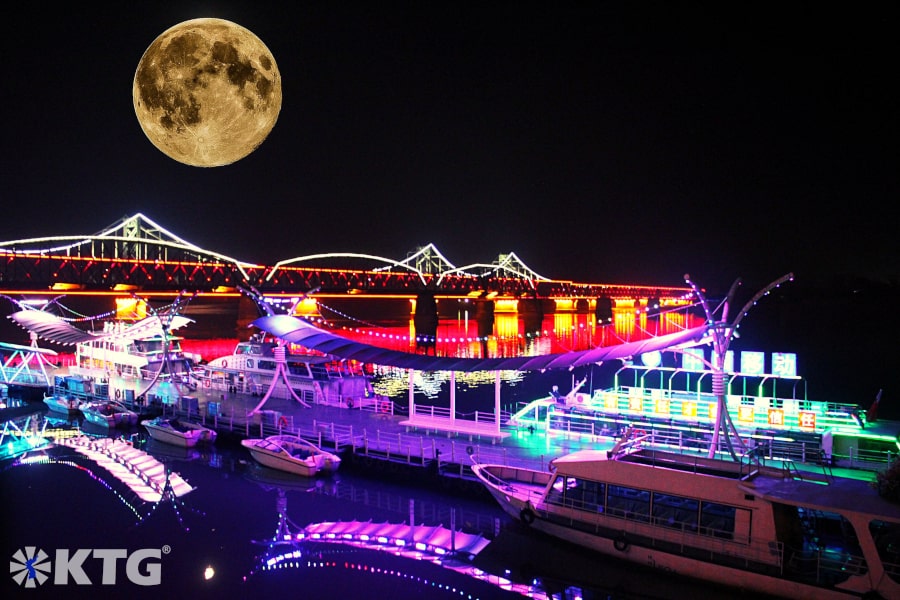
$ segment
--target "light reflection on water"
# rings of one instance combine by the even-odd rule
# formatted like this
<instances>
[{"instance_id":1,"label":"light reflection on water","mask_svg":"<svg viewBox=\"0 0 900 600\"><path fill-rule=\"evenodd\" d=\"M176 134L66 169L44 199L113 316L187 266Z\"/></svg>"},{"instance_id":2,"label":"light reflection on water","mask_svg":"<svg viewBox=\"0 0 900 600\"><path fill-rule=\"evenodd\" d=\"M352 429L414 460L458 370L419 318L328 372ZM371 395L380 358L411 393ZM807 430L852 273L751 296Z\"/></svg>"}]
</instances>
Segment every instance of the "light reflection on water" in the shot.
<instances>
[{"instance_id":1,"label":"light reflection on water","mask_svg":"<svg viewBox=\"0 0 900 600\"><path fill-rule=\"evenodd\" d=\"M29 591L29 597L101 597L112 589L117 597L262 597L295 589L294 597L329 597L404 598L414 596L480 599L521 597L548 598L551 592L576 591L574 596L614 598L681 597L661 594L655 573L651 584L639 566L625 566L545 537L508 518L476 484L461 484L427 479L423 474L367 473L349 460L332 479L303 480L258 466L238 447L184 450L159 444L147 444L145 449L187 479L196 489L183 497L154 505L144 503L100 466L71 451L56 447L43 453L51 458L25 467L6 460L0 473L0 488L3 492L7 557L25 546L36 546L52 554L58 548L122 548L132 552L144 548L172 548L162 559L162 585L142 588L128 582L121 570L115 586L58 586L46 584ZM270 546L277 534L328 521L365 521L451 527L451 518L459 530L492 540L473 560L454 561L395 547L386 552L359 545L304 541L290 544L291 559L274 561L265 569L266 560L285 555L285 544ZM101 581L101 561L88 559L83 566L91 581ZM2 578L9 593L20 593L11 578ZM139 433L135 444L145 445ZM679 581L667 587L685 586Z\"/></svg>"}]
</instances>

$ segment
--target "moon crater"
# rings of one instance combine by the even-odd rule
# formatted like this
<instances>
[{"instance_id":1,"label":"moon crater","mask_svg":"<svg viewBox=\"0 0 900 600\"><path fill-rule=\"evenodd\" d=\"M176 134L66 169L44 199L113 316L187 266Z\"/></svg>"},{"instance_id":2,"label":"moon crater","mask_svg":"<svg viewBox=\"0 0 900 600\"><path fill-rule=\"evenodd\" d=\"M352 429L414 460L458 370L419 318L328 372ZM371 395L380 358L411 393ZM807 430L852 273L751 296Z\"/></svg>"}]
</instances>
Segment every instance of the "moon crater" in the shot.
<instances>
[{"instance_id":1,"label":"moon crater","mask_svg":"<svg viewBox=\"0 0 900 600\"><path fill-rule=\"evenodd\" d=\"M277 119L282 102L281 78L275 61L268 49L253 33L237 24L219 19L195 19L178 24L164 32L146 50L136 70L133 86L133 102L138 121L150 141L161 151L177 161L193 166L210 167L230 164L248 155L266 139Z\"/></svg>"}]
</instances>

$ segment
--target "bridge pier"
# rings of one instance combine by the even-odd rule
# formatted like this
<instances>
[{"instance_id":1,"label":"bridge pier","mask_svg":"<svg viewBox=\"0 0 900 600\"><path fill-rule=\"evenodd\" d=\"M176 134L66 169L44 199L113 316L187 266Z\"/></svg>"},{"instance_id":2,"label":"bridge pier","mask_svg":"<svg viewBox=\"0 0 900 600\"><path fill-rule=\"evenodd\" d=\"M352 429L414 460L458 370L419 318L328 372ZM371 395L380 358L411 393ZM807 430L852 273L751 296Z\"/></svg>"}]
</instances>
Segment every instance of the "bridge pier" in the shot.
<instances>
[{"instance_id":1,"label":"bridge pier","mask_svg":"<svg viewBox=\"0 0 900 600\"><path fill-rule=\"evenodd\" d=\"M413 317L417 348L424 348L426 353L430 347L433 351L436 346L437 331L439 322L436 299L432 292L420 292L417 296L414 307L414 315Z\"/></svg>"}]
</instances>

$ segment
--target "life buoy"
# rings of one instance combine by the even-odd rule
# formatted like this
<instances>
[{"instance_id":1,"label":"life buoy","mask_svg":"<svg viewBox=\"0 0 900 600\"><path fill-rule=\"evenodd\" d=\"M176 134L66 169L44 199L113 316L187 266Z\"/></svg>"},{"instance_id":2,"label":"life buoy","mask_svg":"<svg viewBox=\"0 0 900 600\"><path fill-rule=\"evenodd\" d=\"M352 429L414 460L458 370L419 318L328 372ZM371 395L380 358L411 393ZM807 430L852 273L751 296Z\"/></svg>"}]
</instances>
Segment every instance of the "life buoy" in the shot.
<instances>
[{"instance_id":1,"label":"life buoy","mask_svg":"<svg viewBox=\"0 0 900 600\"><path fill-rule=\"evenodd\" d=\"M282 415L279 420L279 427L281 428L286 427L288 426L288 422L285 416L283 415Z\"/></svg>"},{"instance_id":2,"label":"life buoy","mask_svg":"<svg viewBox=\"0 0 900 600\"><path fill-rule=\"evenodd\" d=\"M354 408L354 403L352 398L348 398L346 401L346 405L348 409L350 409Z\"/></svg>"},{"instance_id":3,"label":"life buoy","mask_svg":"<svg viewBox=\"0 0 900 600\"><path fill-rule=\"evenodd\" d=\"M520 515L520 520L526 525L530 525L534 523L535 517L535 513L531 509L526 507L521 510Z\"/></svg>"},{"instance_id":4,"label":"life buoy","mask_svg":"<svg viewBox=\"0 0 900 600\"><path fill-rule=\"evenodd\" d=\"M207 379L204 382L204 387L206 388L210 388L211 386L211 380Z\"/></svg>"},{"instance_id":5,"label":"life buoy","mask_svg":"<svg viewBox=\"0 0 900 600\"><path fill-rule=\"evenodd\" d=\"M121 397L121 391L120 389L116 389L115 392L115 397L118 401Z\"/></svg>"},{"instance_id":6,"label":"life buoy","mask_svg":"<svg viewBox=\"0 0 900 600\"><path fill-rule=\"evenodd\" d=\"M223 367L227 367L228 363L227 359L223 359L221 362L221 366Z\"/></svg>"},{"instance_id":7,"label":"life buoy","mask_svg":"<svg viewBox=\"0 0 900 600\"><path fill-rule=\"evenodd\" d=\"M613 541L615 549L621 552L626 552L629 547L629 543L624 532L621 532Z\"/></svg>"}]
</instances>

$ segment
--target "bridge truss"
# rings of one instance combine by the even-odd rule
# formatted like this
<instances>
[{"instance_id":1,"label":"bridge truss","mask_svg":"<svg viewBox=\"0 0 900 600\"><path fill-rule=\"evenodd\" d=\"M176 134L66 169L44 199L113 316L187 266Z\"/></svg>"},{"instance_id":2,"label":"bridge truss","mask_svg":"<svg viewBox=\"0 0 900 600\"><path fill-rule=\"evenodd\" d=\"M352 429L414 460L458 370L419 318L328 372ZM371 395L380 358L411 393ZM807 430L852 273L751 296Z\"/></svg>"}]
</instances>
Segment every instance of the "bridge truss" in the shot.
<instances>
[{"instance_id":1,"label":"bridge truss","mask_svg":"<svg viewBox=\"0 0 900 600\"><path fill-rule=\"evenodd\" d=\"M413 295L423 291L456 296L478 296L594 298L598 297L661 298L687 297L691 291L688 287L654 287L608 284L585 284L547 278L533 271L514 253L500 255L494 262L455 266L431 243L400 260L360 253L329 253L296 257L267 266L247 262L199 247L173 233L139 212L123 219L95 234L71 236L53 236L0 242L0 290L104 291L177 293L186 290L198 293L234 291L240 286L253 286L263 294L304 293L316 289L323 293L386 295Z\"/></svg>"}]
</instances>

